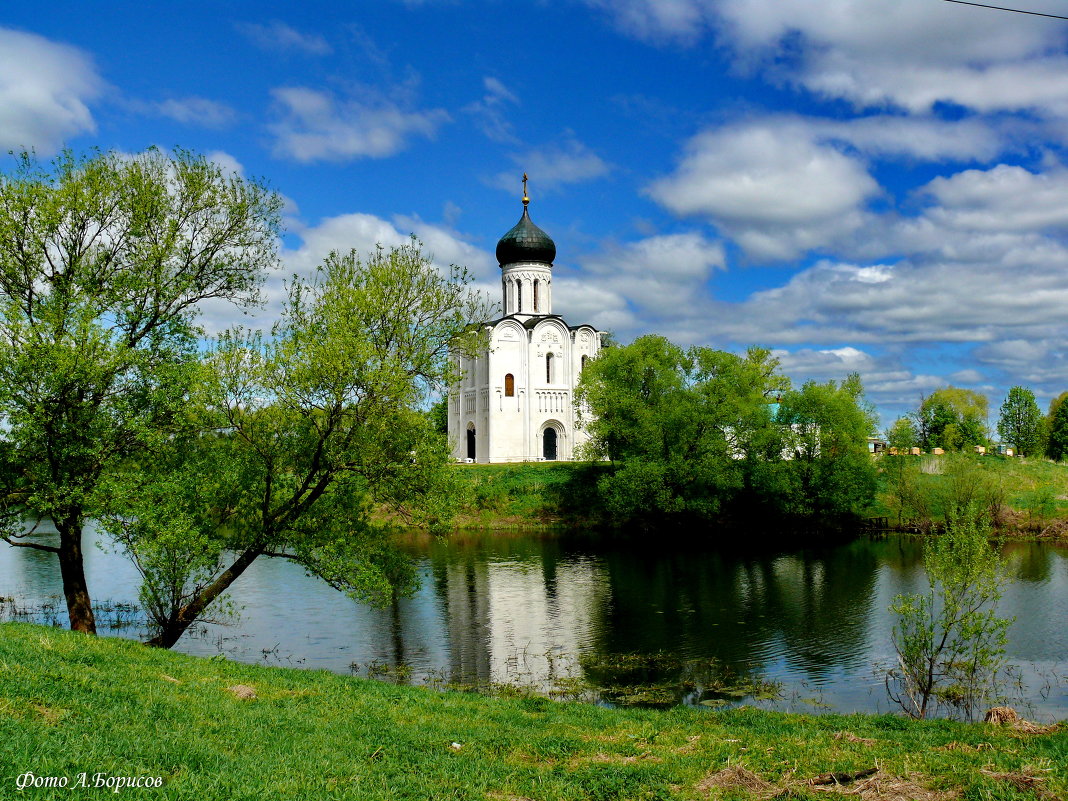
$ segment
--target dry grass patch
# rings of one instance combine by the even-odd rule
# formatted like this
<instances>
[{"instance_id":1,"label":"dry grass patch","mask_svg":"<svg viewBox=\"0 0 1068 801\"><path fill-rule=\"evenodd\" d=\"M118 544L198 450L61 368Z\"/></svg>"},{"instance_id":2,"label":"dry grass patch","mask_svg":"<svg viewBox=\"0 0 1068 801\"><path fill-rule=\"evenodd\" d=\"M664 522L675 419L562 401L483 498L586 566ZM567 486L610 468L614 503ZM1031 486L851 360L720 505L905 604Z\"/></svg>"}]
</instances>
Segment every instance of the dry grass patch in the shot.
<instances>
[{"instance_id":1,"label":"dry grass patch","mask_svg":"<svg viewBox=\"0 0 1068 801\"><path fill-rule=\"evenodd\" d=\"M784 791L777 785L767 781L758 775L740 765L733 765L705 776L696 786L698 790L710 795L712 789L731 790L740 789L759 799L772 799Z\"/></svg>"},{"instance_id":2,"label":"dry grass patch","mask_svg":"<svg viewBox=\"0 0 1068 801\"><path fill-rule=\"evenodd\" d=\"M979 772L994 780L1010 784L1018 790L1031 792L1040 799L1057 799L1058 797L1046 788L1046 778L1043 774L1049 769L1039 769L1032 766L1025 766L1024 771L1010 772L997 772L984 767Z\"/></svg>"},{"instance_id":3,"label":"dry grass patch","mask_svg":"<svg viewBox=\"0 0 1068 801\"><path fill-rule=\"evenodd\" d=\"M844 796L855 796L866 801L951 801L960 797L959 790L942 791L931 789L924 784L926 778L918 774L911 774L908 778L884 775L878 772L872 776L847 787L842 785L816 785L806 782L813 790L837 793Z\"/></svg>"},{"instance_id":4,"label":"dry grass patch","mask_svg":"<svg viewBox=\"0 0 1068 801\"><path fill-rule=\"evenodd\" d=\"M1060 728L1060 724L1055 724L1044 726L1037 724L1020 717L1013 707L994 707L987 711L984 717L984 722L1003 727L1008 727L1016 731L1027 734L1049 734L1057 732Z\"/></svg>"},{"instance_id":5,"label":"dry grass patch","mask_svg":"<svg viewBox=\"0 0 1068 801\"><path fill-rule=\"evenodd\" d=\"M887 775L875 768L849 773L825 773L800 782L787 773L778 783L769 782L741 765L734 765L708 775L696 785L696 789L710 795L712 790L742 790L752 798L765 800L795 797L795 790L834 793L841 796L854 796L865 801L952 801L960 797L959 790L940 791L926 787L926 777L913 773L907 778Z\"/></svg>"}]
</instances>

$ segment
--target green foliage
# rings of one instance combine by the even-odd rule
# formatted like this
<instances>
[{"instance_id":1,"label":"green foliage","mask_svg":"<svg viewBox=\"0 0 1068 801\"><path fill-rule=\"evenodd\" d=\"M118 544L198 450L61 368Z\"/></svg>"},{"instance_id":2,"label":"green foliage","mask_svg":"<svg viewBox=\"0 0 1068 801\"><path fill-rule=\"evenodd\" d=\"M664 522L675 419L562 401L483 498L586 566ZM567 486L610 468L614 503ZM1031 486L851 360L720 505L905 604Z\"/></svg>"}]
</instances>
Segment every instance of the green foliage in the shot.
<instances>
[{"instance_id":1,"label":"green foliage","mask_svg":"<svg viewBox=\"0 0 1068 801\"><path fill-rule=\"evenodd\" d=\"M885 433L888 449L893 449L899 454L908 454L910 450L919 444L919 436L913 421L907 417L899 417Z\"/></svg>"},{"instance_id":2,"label":"green foliage","mask_svg":"<svg viewBox=\"0 0 1068 801\"><path fill-rule=\"evenodd\" d=\"M919 409L915 413L914 418L921 445L926 449L940 447L948 451L967 449L987 442L987 421L989 404L985 395L971 390L950 386L939 389L922 399Z\"/></svg>"},{"instance_id":3,"label":"green foliage","mask_svg":"<svg viewBox=\"0 0 1068 801\"><path fill-rule=\"evenodd\" d=\"M1020 772L1028 765L1041 765L1045 797L1068 797L1068 732L1022 736L1014 730L944 721L913 721L899 716L782 714L752 708L643 710L431 690L312 671L203 659L110 638L89 639L57 629L6 623L0 627L0 660L5 666L0 734L0 772L12 786L21 773L75 778L84 770L116 776L162 776L164 787L155 794L170 801L228 798L331 799L338 801L392 801L402 799L536 798L540 801L571 801L588 797L697 799L708 797L707 776L737 763L769 782L787 783L795 797L824 797L805 782L830 771L857 771L877 764L887 780L910 776L920 783L968 798L1035 799L1035 789L1017 789L990 774ZM81 801L106 795L93 787L63 790L61 797ZM254 687L258 698L240 702L226 688L238 685ZM26 798L49 798L48 790L26 790ZM741 788L724 797L747 796ZM119 797L140 797L137 790Z\"/></svg>"},{"instance_id":4,"label":"green foliage","mask_svg":"<svg viewBox=\"0 0 1068 801\"><path fill-rule=\"evenodd\" d=\"M858 513L874 495L875 477L865 442L875 420L855 376L840 384L810 384L793 393L770 352L753 347L743 357L706 348L681 349L661 337L649 336L605 353L588 366L577 391L579 408L588 411L587 429L591 437L585 456L615 462L614 469L599 480L599 495L610 518L617 523L660 521L664 518L710 520L758 513L794 516L840 517ZM779 400L778 417L769 399Z\"/></svg>"},{"instance_id":5,"label":"green foliage","mask_svg":"<svg viewBox=\"0 0 1068 801\"><path fill-rule=\"evenodd\" d=\"M876 490L876 474L867 447L867 437L873 432L876 422L874 411L864 400L862 386L858 375L853 374L840 384L833 381L822 384L808 382L800 390L784 394L777 418L783 429L788 448L795 457L784 466L789 468L792 511L806 516L838 518L858 514L870 504Z\"/></svg>"},{"instance_id":6,"label":"green foliage","mask_svg":"<svg viewBox=\"0 0 1068 801\"><path fill-rule=\"evenodd\" d=\"M1048 418L1048 430L1047 455L1055 461L1063 461L1068 455L1068 404L1063 403L1068 393L1063 393L1052 401Z\"/></svg>"},{"instance_id":7,"label":"green foliage","mask_svg":"<svg viewBox=\"0 0 1068 801\"><path fill-rule=\"evenodd\" d=\"M448 379L448 346L483 310L462 272L442 276L414 243L387 251L379 249L362 263L354 254L331 254L312 281L293 279L282 318L269 337L237 328L220 336L209 354L195 395L190 397L191 432L170 440L132 464L113 486L114 507L104 526L121 541L144 575L148 608L159 631L154 643L170 647L260 555L290 559L356 599L383 603L414 588L412 565L391 546L391 526L371 512L387 512L409 524L444 531L456 507L455 473L449 470L446 440L420 410L428 392Z\"/></svg>"},{"instance_id":8,"label":"green foliage","mask_svg":"<svg viewBox=\"0 0 1068 801\"><path fill-rule=\"evenodd\" d=\"M439 400L432 404L428 412L428 418L434 430L442 434L448 434L448 400L447 396L442 396Z\"/></svg>"},{"instance_id":9,"label":"green foliage","mask_svg":"<svg viewBox=\"0 0 1068 801\"><path fill-rule=\"evenodd\" d=\"M1042 453L1045 449L1043 420L1032 390L1019 386L1014 386L1010 390L1001 407L997 429L1003 443L1014 445L1018 456L1029 456Z\"/></svg>"},{"instance_id":10,"label":"green foliage","mask_svg":"<svg viewBox=\"0 0 1068 801\"><path fill-rule=\"evenodd\" d=\"M101 482L127 459L177 432L183 421L182 411L196 374L196 317L201 301L216 299L251 304L266 268L275 264L281 199L260 184L222 173L218 166L184 150L170 156L153 149L135 157L103 152L81 157L65 151L48 166L23 152L10 172L0 178L0 416L7 426L0 458L0 516L5 520L4 538L11 544L55 552L59 558L72 628L93 632L95 628L83 572L80 541L83 520L99 512ZM27 508L54 521L61 537L58 547L19 540L18 523Z\"/></svg>"},{"instance_id":11,"label":"green foliage","mask_svg":"<svg viewBox=\"0 0 1068 801\"><path fill-rule=\"evenodd\" d=\"M900 518L900 524L927 530L944 525L949 515L971 502L982 511L997 531L1011 531L1014 536L1034 532L1064 518L1068 512L1068 466L1046 460L1025 460L969 454L948 454L941 456L886 456L878 459L881 485L876 513Z\"/></svg>"},{"instance_id":12,"label":"green foliage","mask_svg":"<svg viewBox=\"0 0 1068 801\"><path fill-rule=\"evenodd\" d=\"M929 537L925 542L924 559L930 587L926 594L898 595L889 609L899 618L891 636L899 662L886 673L886 686L891 699L911 717L922 718L939 705L971 718L981 705L997 701L998 675L1006 665L1004 657L1008 628L1013 620L996 617L996 607L1006 581L1000 556L989 540L990 527L970 509L965 514L952 518L943 535Z\"/></svg>"}]
</instances>

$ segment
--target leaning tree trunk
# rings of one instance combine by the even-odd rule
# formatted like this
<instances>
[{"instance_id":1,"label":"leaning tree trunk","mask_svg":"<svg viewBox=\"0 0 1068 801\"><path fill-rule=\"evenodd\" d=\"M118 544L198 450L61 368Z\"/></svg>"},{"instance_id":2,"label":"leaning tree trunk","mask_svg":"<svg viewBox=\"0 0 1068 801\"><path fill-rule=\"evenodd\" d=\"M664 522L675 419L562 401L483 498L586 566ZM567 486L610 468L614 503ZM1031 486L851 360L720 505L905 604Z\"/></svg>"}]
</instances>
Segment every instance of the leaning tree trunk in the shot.
<instances>
[{"instance_id":1,"label":"leaning tree trunk","mask_svg":"<svg viewBox=\"0 0 1068 801\"><path fill-rule=\"evenodd\" d=\"M164 648L172 648L188 628L197 621L206 608L234 582L263 551L259 547L243 551L232 565L220 575L218 579L199 593L190 603L180 609L177 614L161 626L159 634L147 641L146 645Z\"/></svg>"},{"instance_id":2,"label":"leaning tree trunk","mask_svg":"<svg viewBox=\"0 0 1068 801\"><path fill-rule=\"evenodd\" d=\"M71 631L83 632L96 635L96 625L85 577L82 548L82 519L79 513L70 513L55 521L60 537L60 544L58 554Z\"/></svg>"}]
</instances>

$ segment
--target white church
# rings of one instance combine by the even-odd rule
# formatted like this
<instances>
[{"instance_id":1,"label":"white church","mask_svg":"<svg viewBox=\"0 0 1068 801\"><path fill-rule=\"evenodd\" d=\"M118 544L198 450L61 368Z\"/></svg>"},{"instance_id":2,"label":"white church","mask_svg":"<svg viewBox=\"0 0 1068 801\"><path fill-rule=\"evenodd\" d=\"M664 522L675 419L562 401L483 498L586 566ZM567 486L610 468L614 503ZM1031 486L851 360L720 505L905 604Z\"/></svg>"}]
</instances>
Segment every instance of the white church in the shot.
<instances>
[{"instance_id":1,"label":"white church","mask_svg":"<svg viewBox=\"0 0 1068 801\"><path fill-rule=\"evenodd\" d=\"M449 393L448 431L455 459L483 463L574 459L578 446L588 438L579 427L573 402L575 388L587 360L599 354L602 334L590 325L569 326L561 316L552 313L552 269L557 250L552 239L530 220L524 174L523 212L519 222L500 239L495 252L502 271L503 317L483 324L488 340L488 348L473 358L458 356L461 380Z\"/></svg>"}]
</instances>

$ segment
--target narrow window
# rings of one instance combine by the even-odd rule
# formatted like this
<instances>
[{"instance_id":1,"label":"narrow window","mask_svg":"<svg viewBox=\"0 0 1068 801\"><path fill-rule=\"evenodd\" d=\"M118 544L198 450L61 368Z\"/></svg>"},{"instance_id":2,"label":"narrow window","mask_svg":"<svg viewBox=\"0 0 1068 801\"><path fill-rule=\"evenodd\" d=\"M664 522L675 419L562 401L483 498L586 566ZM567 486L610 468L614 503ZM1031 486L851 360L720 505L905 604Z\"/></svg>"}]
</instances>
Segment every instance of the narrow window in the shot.
<instances>
[{"instance_id":1,"label":"narrow window","mask_svg":"<svg viewBox=\"0 0 1068 801\"><path fill-rule=\"evenodd\" d=\"M546 356L546 383L552 383L553 379L553 354L549 352Z\"/></svg>"},{"instance_id":2,"label":"narrow window","mask_svg":"<svg viewBox=\"0 0 1068 801\"><path fill-rule=\"evenodd\" d=\"M533 284L533 309L536 314L539 310L539 281L535 280Z\"/></svg>"},{"instance_id":3,"label":"narrow window","mask_svg":"<svg viewBox=\"0 0 1068 801\"><path fill-rule=\"evenodd\" d=\"M517 291L517 296L516 311L521 314L522 310L522 281L516 283Z\"/></svg>"},{"instance_id":4,"label":"narrow window","mask_svg":"<svg viewBox=\"0 0 1068 801\"><path fill-rule=\"evenodd\" d=\"M514 397L515 392L514 389L514 378L513 374L506 374L504 381L505 393L505 397Z\"/></svg>"},{"instance_id":5,"label":"narrow window","mask_svg":"<svg viewBox=\"0 0 1068 801\"><path fill-rule=\"evenodd\" d=\"M581 360L580 371L584 371L588 359L588 355L582 355Z\"/></svg>"}]
</instances>

